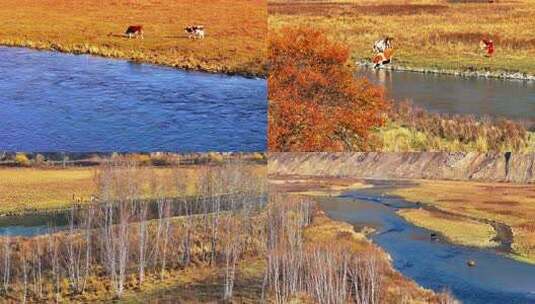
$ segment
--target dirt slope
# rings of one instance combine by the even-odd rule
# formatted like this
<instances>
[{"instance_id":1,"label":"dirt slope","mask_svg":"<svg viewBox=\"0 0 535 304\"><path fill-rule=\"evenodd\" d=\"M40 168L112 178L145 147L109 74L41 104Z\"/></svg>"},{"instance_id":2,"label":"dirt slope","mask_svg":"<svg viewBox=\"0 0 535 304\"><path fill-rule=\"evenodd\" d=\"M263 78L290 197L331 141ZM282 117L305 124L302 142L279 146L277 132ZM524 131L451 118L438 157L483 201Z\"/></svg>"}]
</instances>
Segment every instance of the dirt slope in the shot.
<instances>
[{"instance_id":1,"label":"dirt slope","mask_svg":"<svg viewBox=\"0 0 535 304\"><path fill-rule=\"evenodd\" d=\"M380 153L373 152L369 153L327 153L316 152L312 153L269 153L268 172L272 174L293 175L291 174L304 175L342 176L366 178L386 178L437 179L460 180L471 180L496 182L535 183L535 154L518 154L496 153L489 154L473 153Z\"/></svg>"}]
</instances>

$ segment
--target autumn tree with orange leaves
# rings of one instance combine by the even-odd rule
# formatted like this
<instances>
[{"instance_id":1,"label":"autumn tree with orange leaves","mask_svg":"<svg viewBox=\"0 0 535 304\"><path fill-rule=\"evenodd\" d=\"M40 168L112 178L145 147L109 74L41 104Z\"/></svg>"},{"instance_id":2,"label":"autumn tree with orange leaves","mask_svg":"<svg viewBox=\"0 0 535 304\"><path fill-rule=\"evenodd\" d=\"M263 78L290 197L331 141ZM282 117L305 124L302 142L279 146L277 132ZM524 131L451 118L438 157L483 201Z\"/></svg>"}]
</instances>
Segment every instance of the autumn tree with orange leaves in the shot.
<instances>
[{"instance_id":1,"label":"autumn tree with orange leaves","mask_svg":"<svg viewBox=\"0 0 535 304\"><path fill-rule=\"evenodd\" d=\"M364 79L355 78L351 68L348 64L349 54L348 48L340 43L332 42L322 31L304 27L297 28L284 28L270 36L270 50L269 54L270 70L268 81L269 91L269 112L268 143L270 151L325 151L370 150L379 145L370 132L372 128L382 126L384 122L384 114L388 105L384 98L383 90Z\"/></svg>"}]
</instances>

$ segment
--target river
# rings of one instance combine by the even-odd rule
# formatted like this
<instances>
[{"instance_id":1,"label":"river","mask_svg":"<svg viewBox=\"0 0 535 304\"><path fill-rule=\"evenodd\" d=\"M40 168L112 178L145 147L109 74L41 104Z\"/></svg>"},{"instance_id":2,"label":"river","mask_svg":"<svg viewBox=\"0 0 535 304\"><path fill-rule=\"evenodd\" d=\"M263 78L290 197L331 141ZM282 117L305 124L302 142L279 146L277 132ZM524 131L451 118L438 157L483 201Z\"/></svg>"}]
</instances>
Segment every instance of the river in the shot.
<instances>
[{"instance_id":1,"label":"river","mask_svg":"<svg viewBox=\"0 0 535 304\"><path fill-rule=\"evenodd\" d=\"M267 104L267 80L180 70L164 67L85 55L77 55L10 47L0 47L0 134L0 150L21 151L67 151L71 152L110 151L219 151L263 151L266 147Z\"/></svg>"},{"instance_id":2,"label":"river","mask_svg":"<svg viewBox=\"0 0 535 304\"><path fill-rule=\"evenodd\" d=\"M373 83L385 86L387 96L397 102L405 100L411 100L417 106L433 112L457 114L472 114L476 116L504 117L510 119L535 120L535 82L475 77L468 78L449 75L422 73L401 71L379 70L361 68L356 72L357 76L367 77Z\"/></svg>"},{"instance_id":3,"label":"river","mask_svg":"<svg viewBox=\"0 0 535 304\"><path fill-rule=\"evenodd\" d=\"M403 183L392 182L370 181L375 184L375 188L352 191L335 198L319 198L320 205L331 218L352 224L358 228L365 226L372 227L377 230L369 237L391 255L394 267L404 275L412 279L422 286L437 291L449 290L464 303L486 304L521 303L535 303L535 266L514 260L493 249L482 249L460 246L443 241L437 241L430 238L431 231L417 227L396 214L396 210L403 208L416 208L417 204L384 194L393 187L402 187ZM467 267L467 260L473 260L477 263L475 267Z\"/></svg>"}]
</instances>

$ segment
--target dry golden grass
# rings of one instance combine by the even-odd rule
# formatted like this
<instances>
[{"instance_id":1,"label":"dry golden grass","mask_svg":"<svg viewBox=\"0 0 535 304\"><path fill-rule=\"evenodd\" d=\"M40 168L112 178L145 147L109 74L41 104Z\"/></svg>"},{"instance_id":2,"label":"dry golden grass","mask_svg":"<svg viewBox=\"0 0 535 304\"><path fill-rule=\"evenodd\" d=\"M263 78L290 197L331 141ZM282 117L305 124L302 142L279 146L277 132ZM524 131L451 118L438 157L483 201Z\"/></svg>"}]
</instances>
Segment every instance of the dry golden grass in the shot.
<instances>
[{"instance_id":1,"label":"dry golden grass","mask_svg":"<svg viewBox=\"0 0 535 304\"><path fill-rule=\"evenodd\" d=\"M222 291L224 288L224 268L219 268L207 266L199 266L169 273L168 277L164 281L157 279L146 284L141 291L137 290L129 290L124 297L118 303L131 304L138 303L142 304L147 303L176 303L177 300L184 304L203 303L215 303L221 300ZM263 275L265 268L265 260L261 257L253 257L240 262L237 268L237 280L234 287L234 303L252 304L257 302L261 295L261 287Z\"/></svg>"},{"instance_id":2,"label":"dry golden grass","mask_svg":"<svg viewBox=\"0 0 535 304\"><path fill-rule=\"evenodd\" d=\"M504 1L493 3L453 3L456 1L433 0L401 1L393 0L347 0L343 1L299 1L295 2L269 1L269 26L270 30L289 25L308 25L318 28L323 28L337 39L349 45L352 51L354 60L369 59L372 54L371 46L376 39L386 35L393 36L397 53L394 63L413 67L461 70L475 69L480 70L519 72L535 74L535 40L532 30L535 26L535 0ZM490 37L495 41L496 51L493 58L485 58L478 48L478 42L484 36Z\"/></svg>"},{"instance_id":3,"label":"dry golden grass","mask_svg":"<svg viewBox=\"0 0 535 304\"><path fill-rule=\"evenodd\" d=\"M493 239L496 237L496 232L492 226L488 224L476 221L463 219L458 217L449 216L434 212L431 212L424 209L403 209L397 213L410 222L418 226L434 231L438 231L444 235L451 242L467 246L482 247L494 247L498 245Z\"/></svg>"},{"instance_id":4,"label":"dry golden grass","mask_svg":"<svg viewBox=\"0 0 535 304\"><path fill-rule=\"evenodd\" d=\"M204 221L194 217L192 233L191 264L185 268L181 266L168 266L162 279L160 271L154 271L147 272L143 284L139 285L139 278L136 271L129 271L126 277L124 294L118 299L108 278L102 275L104 271L101 264L93 264L95 272L89 275L85 292L81 294L72 293L68 278L62 277L59 298L61 303L178 303L214 303L221 299L223 294L225 269L222 265L211 265L205 260L206 250L206 233ZM265 259L253 247L247 247L237 264L233 300L237 303L250 304L257 303L260 297L263 276L265 268ZM35 248L33 242L47 242L49 235L43 235L31 238L15 237L10 240L19 244L14 249L13 256L19 256L28 252L28 248ZM53 283L45 278L43 296L38 301L33 297L28 298L28 303L56 303L56 298L53 292ZM10 293L4 298L0 298L0 303L12 304L21 303L22 284L12 283ZM185 217L173 217L171 223L175 228L184 225ZM54 235L59 238L59 243L67 242L64 231ZM148 225L148 229L155 229L157 220L151 220ZM261 215L257 220L261 228L264 224L264 219ZM174 249L181 253L182 247ZM139 223L133 223L135 228ZM0 237L0 242L5 241Z\"/></svg>"},{"instance_id":5,"label":"dry golden grass","mask_svg":"<svg viewBox=\"0 0 535 304\"><path fill-rule=\"evenodd\" d=\"M535 185L504 184L449 181L437 181L421 180L414 186L395 190L391 193L412 201L419 201L436 207L449 213L494 221L508 225L513 230L513 248L514 254L523 259L535 263ZM444 229L436 229L442 233ZM469 233L473 230L465 230Z\"/></svg>"},{"instance_id":6,"label":"dry golden grass","mask_svg":"<svg viewBox=\"0 0 535 304\"><path fill-rule=\"evenodd\" d=\"M522 137L502 137L502 140L491 140L492 134L502 134L506 133L506 129L488 127L477 121L473 125L473 130L482 135L468 140L462 140L455 138L436 135L426 130L420 132L422 126L410 127L402 126L397 122L389 121L386 126L378 129L376 134L380 139L383 145L380 151L387 152L457 152L461 151L466 152L504 152L512 151L522 153L533 153L535 150L535 132L531 132L527 131Z\"/></svg>"},{"instance_id":7,"label":"dry golden grass","mask_svg":"<svg viewBox=\"0 0 535 304\"><path fill-rule=\"evenodd\" d=\"M0 168L0 214L29 211L54 209L67 207L73 203L73 194L76 200L85 203L89 202L91 195L98 193L98 185L95 177L98 172L98 167L86 168L46 169L38 168ZM193 166L169 167L139 167L135 177L142 185L142 198L153 198L150 185L151 181L157 180L167 196L171 197L196 195L198 175L203 166L191 165ZM248 169L256 176L265 176L267 168L263 165L248 165ZM187 182L181 186L175 185L176 177Z\"/></svg>"},{"instance_id":8,"label":"dry golden grass","mask_svg":"<svg viewBox=\"0 0 535 304\"><path fill-rule=\"evenodd\" d=\"M141 1L129 0L99 1L93 0L0 0L0 17L2 28L0 32L0 44L48 49L77 53L87 53L104 56L124 58L182 68L215 72L236 73L252 75L266 75L265 69L267 24L266 2L262 0L194 0L190 1L156 0ZM193 41L185 35L183 28L191 24L203 24L206 29L206 39ZM145 29L145 39L127 39L122 36L128 26L142 24Z\"/></svg>"},{"instance_id":9,"label":"dry golden grass","mask_svg":"<svg viewBox=\"0 0 535 304\"><path fill-rule=\"evenodd\" d=\"M96 186L94 182L94 169L90 168L74 169L44 169L22 168L13 169L0 169L0 212L2 213L18 211L28 209L46 209L59 208L68 205L72 200L73 194L79 197L84 197L88 198L91 194L96 192Z\"/></svg>"}]
</instances>

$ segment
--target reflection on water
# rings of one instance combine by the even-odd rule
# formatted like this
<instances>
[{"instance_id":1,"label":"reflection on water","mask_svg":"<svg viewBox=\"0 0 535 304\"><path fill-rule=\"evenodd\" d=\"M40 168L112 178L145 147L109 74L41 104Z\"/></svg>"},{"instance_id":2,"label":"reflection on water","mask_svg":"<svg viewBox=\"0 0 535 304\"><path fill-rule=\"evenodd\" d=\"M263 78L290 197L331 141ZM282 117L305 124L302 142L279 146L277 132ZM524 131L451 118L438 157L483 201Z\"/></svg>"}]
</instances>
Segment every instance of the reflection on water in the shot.
<instances>
[{"instance_id":1,"label":"reflection on water","mask_svg":"<svg viewBox=\"0 0 535 304\"><path fill-rule=\"evenodd\" d=\"M42 52L28 49L0 47L0 108L0 150L31 151L161 151L260 151L266 148L267 100L266 80L193 72L187 72L174 69L89 56L80 56L51 52Z\"/></svg>"},{"instance_id":2,"label":"reflection on water","mask_svg":"<svg viewBox=\"0 0 535 304\"><path fill-rule=\"evenodd\" d=\"M434 112L462 114L473 114L477 116L488 115L494 117L503 117L515 119L522 119L535 120L535 82L493 79L489 78L465 78L448 75L428 74L412 72L366 69L357 70L357 75L366 77L376 84L384 85L388 96L396 101L412 100L415 105Z\"/></svg>"},{"instance_id":3,"label":"reflection on water","mask_svg":"<svg viewBox=\"0 0 535 304\"><path fill-rule=\"evenodd\" d=\"M388 185L382 185L377 189L365 189L346 193L342 197L334 199L320 199L320 205L332 218L350 223L358 227L369 226L376 228L376 233L372 235L372 239L392 256L394 267L402 273L424 287L439 291L449 289L457 298L465 303L535 303L535 265L518 262L500 254L494 250L478 249L459 246L431 240L429 230L419 228L407 222L396 214L396 210L400 208L414 208L415 205L398 198L385 196L383 191L388 189ZM477 267L468 267L466 263L473 258L477 263Z\"/></svg>"}]
</instances>

